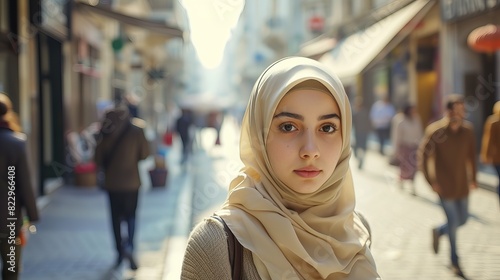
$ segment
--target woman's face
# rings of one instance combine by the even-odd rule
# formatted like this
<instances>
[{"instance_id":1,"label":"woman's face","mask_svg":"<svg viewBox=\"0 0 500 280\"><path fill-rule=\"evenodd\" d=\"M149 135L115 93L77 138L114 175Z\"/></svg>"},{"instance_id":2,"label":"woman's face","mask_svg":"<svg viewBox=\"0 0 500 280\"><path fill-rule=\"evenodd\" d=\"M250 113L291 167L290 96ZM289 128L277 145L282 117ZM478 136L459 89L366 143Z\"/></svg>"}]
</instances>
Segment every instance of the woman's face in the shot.
<instances>
[{"instance_id":1,"label":"woman's face","mask_svg":"<svg viewBox=\"0 0 500 280\"><path fill-rule=\"evenodd\" d=\"M282 98L274 114L267 140L266 149L274 173L283 183L296 192L305 194L315 192L331 176L340 158L342 147L342 131L339 106L330 94L314 89L298 89L289 92Z\"/></svg>"}]
</instances>

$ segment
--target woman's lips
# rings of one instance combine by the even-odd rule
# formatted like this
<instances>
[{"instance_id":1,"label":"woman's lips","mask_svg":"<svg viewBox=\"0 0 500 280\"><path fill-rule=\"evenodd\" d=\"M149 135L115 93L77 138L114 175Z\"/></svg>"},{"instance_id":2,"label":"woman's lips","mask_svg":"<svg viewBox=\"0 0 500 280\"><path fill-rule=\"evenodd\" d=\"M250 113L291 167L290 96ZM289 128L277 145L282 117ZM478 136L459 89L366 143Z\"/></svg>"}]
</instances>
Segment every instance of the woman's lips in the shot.
<instances>
[{"instance_id":1,"label":"woman's lips","mask_svg":"<svg viewBox=\"0 0 500 280\"><path fill-rule=\"evenodd\" d=\"M306 178L312 178L317 176L322 172L319 170L294 170L294 171L298 176Z\"/></svg>"}]
</instances>

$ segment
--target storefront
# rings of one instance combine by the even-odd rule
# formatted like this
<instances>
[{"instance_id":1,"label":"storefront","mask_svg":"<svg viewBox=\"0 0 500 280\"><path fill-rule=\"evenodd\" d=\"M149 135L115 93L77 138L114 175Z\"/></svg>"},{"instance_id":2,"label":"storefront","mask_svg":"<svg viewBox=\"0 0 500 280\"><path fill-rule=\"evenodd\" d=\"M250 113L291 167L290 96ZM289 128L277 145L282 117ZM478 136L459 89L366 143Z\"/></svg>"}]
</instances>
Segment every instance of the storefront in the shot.
<instances>
[{"instance_id":1,"label":"storefront","mask_svg":"<svg viewBox=\"0 0 500 280\"><path fill-rule=\"evenodd\" d=\"M69 65L71 81L71 89L65 104L67 119L67 129L66 138L68 149L69 166L73 173L70 179L77 185L93 185L92 181L83 183L78 179L88 173L94 172L93 153L96 145L94 135L98 132L103 112L111 107L116 100L122 97L141 96L141 105L147 107L139 114L151 127L156 128L157 112L154 108L156 102L163 103L158 95L163 92L160 82L155 81L164 79L165 62L162 58L167 57L165 43L172 38L183 38L183 31L176 27L168 25L161 21L149 19L149 9L140 1L114 4L110 1L102 1L95 5L84 2L74 2L72 12L72 40L70 46Z\"/></svg>"},{"instance_id":2,"label":"storefront","mask_svg":"<svg viewBox=\"0 0 500 280\"><path fill-rule=\"evenodd\" d=\"M18 55L16 49L16 38L11 34L18 34L17 29L18 29L17 16L12 16L18 14L18 9L17 5L11 5L15 2L5 1L0 1L0 91L9 95L13 102L14 108L19 113L20 102L18 85L19 78L18 73Z\"/></svg>"},{"instance_id":3,"label":"storefront","mask_svg":"<svg viewBox=\"0 0 500 280\"><path fill-rule=\"evenodd\" d=\"M500 99L500 92L497 87L500 80L500 59L499 52L494 50L485 52L475 50L468 45L468 38L472 31L479 27L489 24L500 25L500 0L461 0L449 1L441 0L440 5L443 24L443 36L441 40L442 48L441 54L442 58L442 76L441 89L444 95L451 93L457 93L464 94L466 101L466 107L469 114L466 118L473 123L477 138L477 143L479 148L483 125L486 118L492 111L492 107L495 101Z\"/></svg>"},{"instance_id":4,"label":"storefront","mask_svg":"<svg viewBox=\"0 0 500 280\"><path fill-rule=\"evenodd\" d=\"M434 22L434 18L439 18L438 9L435 1L423 0L417 0L401 6L391 3L377 12L386 16L368 26L340 40L333 49L318 60L328 66L342 81L350 98L361 96L368 107L378 99L387 96L396 107L400 108L409 103L419 103L420 91L417 87L418 71L418 61L424 55L419 46L419 37L428 36L429 32L438 33L439 24ZM428 93L431 97L434 92Z\"/></svg>"},{"instance_id":5,"label":"storefront","mask_svg":"<svg viewBox=\"0 0 500 280\"><path fill-rule=\"evenodd\" d=\"M37 30L31 26L28 19L30 14L30 1L26 0L18 1L0 1L0 91L5 93L9 96L13 103L14 110L18 115L22 130L27 136L27 150L30 166L31 178L35 192L38 196L40 188L38 159L40 149L38 141L38 118L35 114L37 110L36 105L37 88L36 53L36 38Z\"/></svg>"},{"instance_id":6,"label":"storefront","mask_svg":"<svg viewBox=\"0 0 500 280\"><path fill-rule=\"evenodd\" d=\"M66 160L64 134L66 125L64 111L64 94L67 90L68 80L66 65L68 54L67 44L70 34L69 17L72 1L55 0L44 0L40 1L31 1L30 12L30 22L37 31L31 35L35 43L34 52L38 80L34 83L38 86L34 90L37 94L33 97L36 101L33 105L33 122L37 127L36 139L38 139L38 147L37 158L39 165L38 183L40 195L44 195L63 183L62 178L67 175L69 170Z\"/></svg>"},{"instance_id":7,"label":"storefront","mask_svg":"<svg viewBox=\"0 0 500 280\"><path fill-rule=\"evenodd\" d=\"M93 20L75 11L73 13L73 24L71 50L71 76L73 97L68 101L66 111L71 117L71 122L67 130L74 131L79 133L94 122L100 121L97 111L97 106L100 99L110 99L110 92L111 90L110 79L107 68L111 69L112 61L102 61L111 55L103 55L103 51L107 51L111 42L103 35L106 30L106 21Z\"/></svg>"},{"instance_id":8,"label":"storefront","mask_svg":"<svg viewBox=\"0 0 500 280\"><path fill-rule=\"evenodd\" d=\"M417 109L423 125L425 126L434 121L442 117L442 93L439 87L441 63L440 56L441 21L440 16L439 5L435 5L422 20L409 37L410 60L411 62L408 71L410 83L409 88L409 92L411 92L411 101L417 105Z\"/></svg>"}]
</instances>

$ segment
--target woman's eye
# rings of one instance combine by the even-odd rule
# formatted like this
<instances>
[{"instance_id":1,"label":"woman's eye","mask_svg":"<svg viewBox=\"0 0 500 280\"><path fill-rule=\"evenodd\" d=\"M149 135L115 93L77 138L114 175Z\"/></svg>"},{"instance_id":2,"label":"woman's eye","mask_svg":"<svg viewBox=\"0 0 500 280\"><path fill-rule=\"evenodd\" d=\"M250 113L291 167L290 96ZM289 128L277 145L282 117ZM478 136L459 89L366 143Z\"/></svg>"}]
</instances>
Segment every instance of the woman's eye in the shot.
<instances>
[{"instance_id":1,"label":"woman's eye","mask_svg":"<svg viewBox=\"0 0 500 280\"><path fill-rule=\"evenodd\" d=\"M337 127L336 126L331 124L328 124L323 126L319 129L323 132L326 133L332 133L336 131L337 131Z\"/></svg>"},{"instance_id":2,"label":"woman's eye","mask_svg":"<svg viewBox=\"0 0 500 280\"><path fill-rule=\"evenodd\" d=\"M287 132L291 132L297 130L297 128L293 125L289 123L285 123L285 124L280 125L280 127L279 127L281 131Z\"/></svg>"}]
</instances>

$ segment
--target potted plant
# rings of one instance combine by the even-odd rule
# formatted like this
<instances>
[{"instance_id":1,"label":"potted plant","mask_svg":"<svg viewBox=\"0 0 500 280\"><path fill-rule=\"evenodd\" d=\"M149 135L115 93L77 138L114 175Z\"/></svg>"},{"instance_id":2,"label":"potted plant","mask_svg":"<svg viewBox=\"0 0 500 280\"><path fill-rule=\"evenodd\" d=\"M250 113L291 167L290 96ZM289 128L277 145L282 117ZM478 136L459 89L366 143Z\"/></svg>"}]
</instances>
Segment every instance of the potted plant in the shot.
<instances>
[{"instance_id":1,"label":"potted plant","mask_svg":"<svg viewBox=\"0 0 500 280\"><path fill-rule=\"evenodd\" d=\"M96 166L94 162L90 161L89 162L81 163L77 164L74 168L75 180L75 185L78 186L89 187L93 187L97 185L96 172Z\"/></svg>"}]
</instances>

